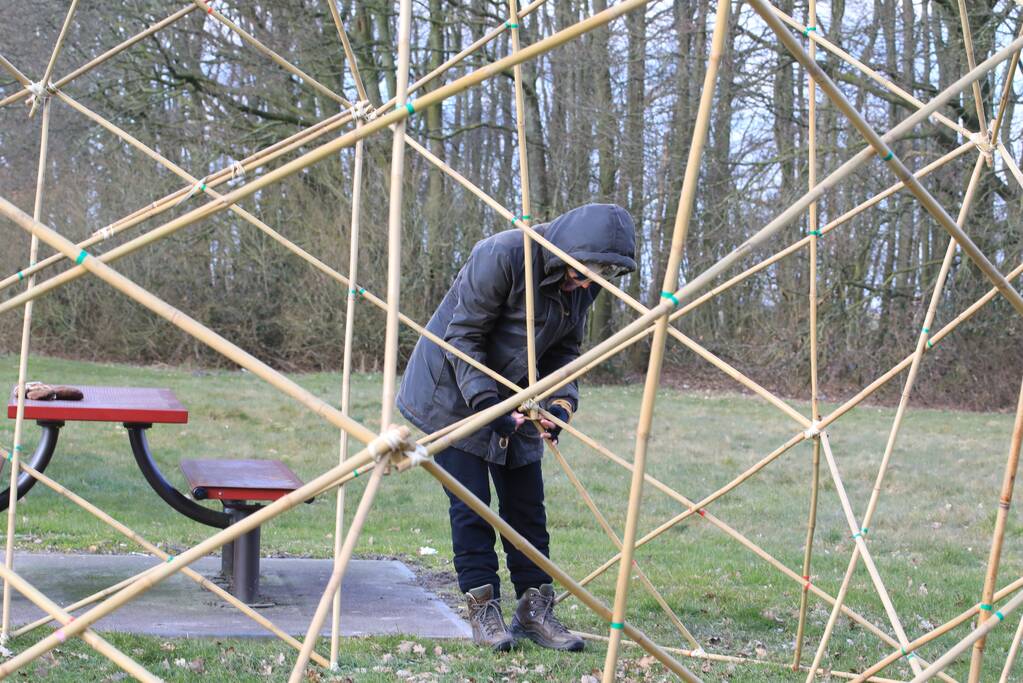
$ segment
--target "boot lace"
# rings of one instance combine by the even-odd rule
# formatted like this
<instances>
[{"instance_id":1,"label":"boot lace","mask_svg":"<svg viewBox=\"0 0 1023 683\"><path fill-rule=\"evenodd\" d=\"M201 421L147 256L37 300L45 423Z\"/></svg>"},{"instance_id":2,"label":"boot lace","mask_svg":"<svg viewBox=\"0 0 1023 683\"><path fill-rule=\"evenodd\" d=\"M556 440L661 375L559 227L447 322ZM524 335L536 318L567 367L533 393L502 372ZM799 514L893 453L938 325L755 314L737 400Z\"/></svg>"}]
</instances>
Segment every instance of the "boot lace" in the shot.
<instances>
[{"instance_id":1,"label":"boot lace","mask_svg":"<svg viewBox=\"0 0 1023 683\"><path fill-rule=\"evenodd\" d=\"M553 596L546 596L540 595L536 601L541 609L540 622L551 627L555 631L559 634L569 634L570 630L561 622L554 613L555 601Z\"/></svg>"},{"instance_id":2,"label":"boot lace","mask_svg":"<svg viewBox=\"0 0 1023 683\"><path fill-rule=\"evenodd\" d=\"M489 638L505 631L499 603L496 599L492 599L483 604L479 609L478 616L478 620L485 636Z\"/></svg>"}]
</instances>

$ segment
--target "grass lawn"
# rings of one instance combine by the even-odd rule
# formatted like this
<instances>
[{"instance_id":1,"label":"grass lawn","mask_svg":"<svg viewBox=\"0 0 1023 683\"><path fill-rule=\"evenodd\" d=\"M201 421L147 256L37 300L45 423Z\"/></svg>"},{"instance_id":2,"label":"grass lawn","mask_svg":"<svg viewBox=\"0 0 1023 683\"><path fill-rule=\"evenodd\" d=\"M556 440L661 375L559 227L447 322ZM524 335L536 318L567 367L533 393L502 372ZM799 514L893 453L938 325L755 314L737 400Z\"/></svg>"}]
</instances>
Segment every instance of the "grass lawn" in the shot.
<instances>
[{"instance_id":1,"label":"grass lawn","mask_svg":"<svg viewBox=\"0 0 1023 683\"><path fill-rule=\"evenodd\" d=\"M872 553L911 640L978 602L1013 416L915 409L908 414L870 535ZM189 425L155 425L148 437L165 473L183 487L177 461L194 457L277 458L306 480L336 463L338 432L246 372L128 367L33 358L29 378L54 382L171 387L190 409ZM637 551L637 561L707 651L790 662L801 588L696 515ZM793 422L756 398L664 390L660 394L647 471L694 500L710 493L787 440L796 430ZM584 655L554 655L529 645L510 655L491 655L463 643L372 638L344 641L342 671L310 673L311 680L554 680L575 681L602 668L603 646L592 642ZM212 531L171 512L149 489L136 468L121 425L72 423L65 429L48 474L173 553L201 541ZM444 493L429 475L415 471L386 478L357 550L363 556L400 558L429 576L449 598L456 599ZM708 509L800 574L808 503L811 447L803 443ZM112 633L111 641L155 672L171 680L279 680L290 670L291 650L276 641L164 640ZM39 485L18 507L17 546L22 549L122 554L136 549L68 501ZM544 461L553 558L574 576L583 577L615 552L552 456ZM863 407L842 418L830 431L835 454L857 516L864 511L894 412L889 408ZM576 426L630 460L642 386L584 387ZM262 543L266 554L330 557L333 522L332 497L324 496L265 525ZM834 595L853 547L830 478L824 467L813 566L814 582ZM615 529L622 530L629 473L565 436L562 450ZM30 677L57 681L115 680L118 670L77 641L25 669ZM889 652L873 635L842 617L832 639L827 665L843 670L861 670ZM628 618L664 646L688 647L648 594L634 581ZM708 681L804 680L783 668L688 661ZM864 569L858 570L846 603L890 632L884 612ZM355 377L353 417L377 429L380 376ZM641 535L682 510L672 499L647 486L640 525ZM1023 573L1018 515L1011 515L999 586ZM1018 618L1014 613L989 639L986 680L996 679ZM659 680L667 675L635 649L624 650L624 675L635 680ZM564 621L581 630L604 634L608 627L570 599L559 608ZM339 394L338 374L308 374L294 378L314 393L335 403ZM823 603L812 599L804 657L808 664L829 612ZM962 627L922 651L931 661L967 632ZM615 570L590 585L600 598L612 601ZM0 376L15 381L17 358L0 356ZM10 446L14 421L0 422L0 443ZM363 483L357 481L347 495L349 520ZM909 668L889 668L889 677L908 677ZM435 556L419 556L421 545L439 549ZM17 652L32 640L26 636L10 645ZM962 661L949 673L966 675ZM30 449L38 432L28 429Z\"/></svg>"}]
</instances>

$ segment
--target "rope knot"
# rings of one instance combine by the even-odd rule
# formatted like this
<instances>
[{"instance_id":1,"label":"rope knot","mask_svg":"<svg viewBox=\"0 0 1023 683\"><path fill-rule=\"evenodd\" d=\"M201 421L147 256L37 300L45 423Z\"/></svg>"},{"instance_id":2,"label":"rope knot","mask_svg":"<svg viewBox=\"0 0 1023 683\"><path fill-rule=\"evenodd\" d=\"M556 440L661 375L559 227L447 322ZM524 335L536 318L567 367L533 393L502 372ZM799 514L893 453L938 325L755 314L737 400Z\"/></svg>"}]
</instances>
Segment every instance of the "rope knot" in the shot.
<instances>
[{"instance_id":1,"label":"rope knot","mask_svg":"<svg viewBox=\"0 0 1023 683\"><path fill-rule=\"evenodd\" d=\"M804 439L810 439L815 438L819 436L821 432L821 421L813 421L810 427L806 429L803 433Z\"/></svg>"}]
</instances>

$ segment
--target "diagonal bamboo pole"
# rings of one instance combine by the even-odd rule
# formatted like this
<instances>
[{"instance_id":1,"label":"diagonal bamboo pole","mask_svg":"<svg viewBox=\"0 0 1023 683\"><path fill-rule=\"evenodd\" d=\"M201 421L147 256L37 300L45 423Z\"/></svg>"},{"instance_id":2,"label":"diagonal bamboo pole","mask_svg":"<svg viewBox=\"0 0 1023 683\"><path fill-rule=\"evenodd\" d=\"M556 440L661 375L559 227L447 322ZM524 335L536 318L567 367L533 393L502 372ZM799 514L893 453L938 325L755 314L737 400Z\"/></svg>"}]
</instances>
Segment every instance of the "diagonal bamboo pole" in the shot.
<instances>
[{"instance_id":1,"label":"diagonal bamboo pole","mask_svg":"<svg viewBox=\"0 0 1023 683\"><path fill-rule=\"evenodd\" d=\"M964 44L968 65L971 70L976 64L971 31L966 5L964 0L958 0L958 10L963 34ZM984 107L984 103L979 82L975 81L972 86L972 90L974 98L980 131L982 135L986 134L988 130Z\"/></svg>"},{"instance_id":2,"label":"diagonal bamboo pole","mask_svg":"<svg viewBox=\"0 0 1023 683\"><path fill-rule=\"evenodd\" d=\"M59 483L28 465L22 464L21 469L51 490L67 499L130 540L161 561L168 561L171 556L139 534L98 507ZM182 569L184 575L201 587L216 595L298 651L303 645L278 627L274 623L215 583L189 567ZM324 666L328 665L327 659L315 653L316 662ZM68 613L89 602L80 602L65 609ZM45 618L32 624L33 627L47 623L53 619ZM33 629L23 627L11 634L16 635ZM119 588L127 584L123 581L114 585ZM143 575L151 570L147 570L136 576ZM133 580L138 577L131 577L125 581ZM0 455L4 455L0 448Z\"/></svg>"},{"instance_id":3,"label":"diagonal bamboo pole","mask_svg":"<svg viewBox=\"0 0 1023 683\"><path fill-rule=\"evenodd\" d=\"M339 37L348 68L349 73L352 75L356 88L359 101L368 102L368 98L355 56L337 6L336 0L327 0L327 4L329 9Z\"/></svg>"},{"instance_id":4,"label":"diagonal bamboo pole","mask_svg":"<svg viewBox=\"0 0 1023 683\"><path fill-rule=\"evenodd\" d=\"M551 449L567 477L593 515L599 525L618 550L623 546L621 540L598 507L590 494L557 446L553 443L548 441L548 445ZM651 597L655 600L683 638L696 650L703 650L699 644L635 560L632 565L637 577Z\"/></svg>"},{"instance_id":5,"label":"diagonal bamboo pole","mask_svg":"<svg viewBox=\"0 0 1023 683\"><path fill-rule=\"evenodd\" d=\"M281 167L235 190L218 200L208 203L98 257L106 263L162 238L200 219L221 211L227 206L356 142L407 116L407 109L399 109L389 114L378 116L359 131L353 131L311 150ZM517 55L509 55L426 94L418 100L420 108L434 104L500 73L517 63L531 59L588 31L603 25L623 14L645 4L648 0L625 0L623 2L522 49ZM702 291L711 281L801 214L808 205L872 157L874 151L868 146L842 165L789 208L713 266L689 283L679 303L688 302L692 292ZM945 89L919 110L912 114L881 138L886 141L892 141L907 133L972 82L1023 47L1023 35ZM38 286L32 295L37 296L80 277L85 271L80 267L74 267ZM26 294L0 305L0 313L15 302L24 303Z\"/></svg>"},{"instance_id":6,"label":"diagonal bamboo pole","mask_svg":"<svg viewBox=\"0 0 1023 683\"><path fill-rule=\"evenodd\" d=\"M48 87L53 70L62 45L65 39L78 4L78 0L72 0L49 60L42 77L38 83L44 88ZM35 104L33 103L33 113Z\"/></svg>"},{"instance_id":7,"label":"diagonal bamboo pole","mask_svg":"<svg viewBox=\"0 0 1023 683\"><path fill-rule=\"evenodd\" d=\"M937 275L921 329L912 356L911 364L903 388L868 504L862 520L863 534L871 527L874 514L877 508L884 481L922 360L927 348L930 327L933 323L956 250L956 241L950 238L941 267ZM979 180L984 167L984 155L978 155L969 183L965 191L958 219L959 225L964 225L979 185ZM838 611L833 608L816 652L811 669L818 667L821 663L838 616ZM837 604L843 603L859 558L858 544L852 554L837 597Z\"/></svg>"},{"instance_id":8,"label":"diagonal bamboo pole","mask_svg":"<svg viewBox=\"0 0 1023 683\"><path fill-rule=\"evenodd\" d=\"M963 250L982 272L1000 291L1014 309L1023 316L1023 298L1012 286L966 233L955 222L943 208L913 175L888 145L885 138L890 137L891 133L880 136L851 104L818 64L812 61L764 0L749 0L754 9L776 34L787 50L807 69L812 72L820 84L823 91L837 108L843 113L866 140L871 148L888 163L893 172L917 198L925 210L951 235L958 241ZM1018 49L1015 41L1010 46L1010 53Z\"/></svg>"},{"instance_id":9,"label":"diagonal bamboo pole","mask_svg":"<svg viewBox=\"0 0 1023 683\"><path fill-rule=\"evenodd\" d=\"M816 421L820 419L818 400L817 278L818 240L821 235L819 227L817 202L812 202L808 208L808 248L809 271L808 275L810 394L811 420ZM811 565L817 513L820 466L820 439L814 438L812 449L810 494L806 536L802 569L802 577L805 582L801 594L792 665L793 671L799 671L808 604L808 590L811 577ZM812 190L816 183L817 152L816 141L816 84L812 75L807 74L808 130L808 158L807 162L808 188ZM807 26L817 29L816 0L808 0ZM808 52L811 59L816 59L816 43L809 41Z\"/></svg>"},{"instance_id":10,"label":"diagonal bamboo pole","mask_svg":"<svg viewBox=\"0 0 1023 683\"><path fill-rule=\"evenodd\" d=\"M520 63L513 66L514 99L521 199L521 213L515 220L529 225L532 219L527 144L525 129L525 107L522 80L522 69ZM525 314L527 367L527 383L530 387L537 382L537 366L535 330L535 283L531 236L525 229L522 233L524 252ZM508 0L509 17L506 25L510 31L511 54L514 55L520 51L520 33L517 0ZM531 408L527 417L535 420L536 410Z\"/></svg>"},{"instance_id":11,"label":"diagonal bamboo pole","mask_svg":"<svg viewBox=\"0 0 1023 683\"><path fill-rule=\"evenodd\" d=\"M305 635L302 648L290 674L289 683L300 683L304 678L305 670L333 600L340 590L342 581L363 526L374 501L384 474L388 464L387 458L382 458L375 466L364 491L348 532L345 537L341 551L335 558L333 568L326 587Z\"/></svg>"},{"instance_id":12,"label":"diagonal bamboo pole","mask_svg":"<svg viewBox=\"0 0 1023 683\"><path fill-rule=\"evenodd\" d=\"M282 57L218 10L214 8L204 0L193 0L197 6L237 35L245 42L279 66L306 83L320 93L346 107L351 107L352 103L301 70Z\"/></svg>"},{"instance_id":13,"label":"diagonal bamboo pole","mask_svg":"<svg viewBox=\"0 0 1023 683\"><path fill-rule=\"evenodd\" d=\"M30 301L24 305L18 372L15 425L13 438L12 455L10 459L10 483L6 529L4 565L13 571L18 490L25 416L25 395L30 347L33 306ZM40 220L47 169L47 159L49 139L50 101L46 98L43 102L42 119L40 129L40 141L33 211L33 220ZM9 637L10 617L11 585L6 579L3 584L2 617L0 621L0 644L6 643ZM39 239L31 236L29 262L35 262L38 255ZM29 278L26 289L30 290L35 285L34 278Z\"/></svg>"},{"instance_id":14,"label":"diagonal bamboo pole","mask_svg":"<svg viewBox=\"0 0 1023 683\"><path fill-rule=\"evenodd\" d=\"M162 29L176 22L198 8L190 4L108 50L52 84L48 89L53 90L58 90L113 57ZM32 94L27 87L0 100L0 107L22 100Z\"/></svg>"},{"instance_id":15,"label":"diagonal bamboo pole","mask_svg":"<svg viewBox=\"0 0 1023 683\"><path fill-rule=\"evenodd\" d=\"M95 650L136 679L148 683L159 683L162 679L152 674L139 664L90 629L80 633L82 640ZM0 564L0 574L5 582L10 584L31 602L62 624L67 625L75 619L55 603L6 565ZM61 643L65 640L64 628L55 631Z\"/></svg>"},{"instance_id":16,"label":"diagonal bamboo pole","mask_svg":"<svg viewBox=\"0 0 1023 683\"><path fill-rule=\"evenodd\" d=\"M615 678L619 646L622 636L642 498L646 458L667 337L668 319L666 315L657 321L650 353L636 436L631 483L610 627L608 647L602 674L603 683L612 683ZM717 70L726 47L730 0L719 0L716 14L710 53L674 224L669 256L662 286L662 297L669 299L678 305L678 299L671 293L678 288L681 264L692 215L703 151L708 136L711 111L717 82Z\"/></svg>"},{"instance_id":17,"label":"diagonal bamboo pole","mask_svg":"<svg viewBox=\"0 0 1023 683\"><path fill-rule=\"evenodd\" d=\"M978 614L977 629L981 628L990 618L993 610L992 604L1002 555L1002 549L1014 488L1014 483L1018 468L1021 444L1023 440L1023 385L1022 383L1011 440L1009 452L1005 466L999 498L999 502L981 597L981 609ZM970 665L969 682L974 683L980 679L986 639L982 635L974 642Z\"/></svg>"},{"instance_id":18,"label":"diagonal bamboo pole","mask_svg":"<svg viewBox=\"0 0 1023 683\"><path fill-rule=\"evenodd\" d=\"M812 30L809 25L803 25L777 7L771 7L775 14L783 21L809 38L812 44L819 45L843 61L852 66L890 92L918 108L923 107L924 103L909 92L826 39L821 34L820 27L814 26ZM939 112L935 112L932 118L967 139L975 141L977 135L960 124Z\"/></svg>"}]
</instances>

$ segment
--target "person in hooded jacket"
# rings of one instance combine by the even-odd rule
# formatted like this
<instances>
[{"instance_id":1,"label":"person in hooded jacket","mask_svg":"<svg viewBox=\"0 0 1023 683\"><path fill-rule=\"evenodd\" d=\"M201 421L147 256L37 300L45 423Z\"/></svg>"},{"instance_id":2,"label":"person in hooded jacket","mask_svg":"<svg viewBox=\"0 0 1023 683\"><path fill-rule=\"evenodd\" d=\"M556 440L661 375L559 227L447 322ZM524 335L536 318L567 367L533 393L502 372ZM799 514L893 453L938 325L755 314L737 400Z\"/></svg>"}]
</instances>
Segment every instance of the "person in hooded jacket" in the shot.
<instances>
[{"instance_id":1,"label":"person in hooded jacket","mask_svg":"<svg viewBox=\"0 0 1023 683\"><path fill-rule=\"evenodd\" d=\"M464 353L522 387L527 385L524 243L521 229L509 229L478 242L426 328ZM555 617L552 578L503 538L507 565L518 600L510 630L502 617L495 530L462 501L448 492L454 559L460 589L466 594L470 622L476 643L506 652L518 638L529 638L541 646L578 652L585 645ZM434 460L489 506L491 478L497 493L500 516L548 558L549 546L541 465L544 438L557 442L560 428L544 418L541 431L515 410L437 454ZM429 434L490 407L513 394L507 387L424 337L419 339L407 366L397 398L398 409L415 426ZM532 245L536 359L540 378L556 371L579 356L589 309L601 289L535 241ZM588 204L534 228L555 245L608 280L635 270L635 227L627 211L616 205ZM578 408L578 387L572 381L544 400L541 406L567 423Z\"/></svg>"}]
</instances>

